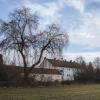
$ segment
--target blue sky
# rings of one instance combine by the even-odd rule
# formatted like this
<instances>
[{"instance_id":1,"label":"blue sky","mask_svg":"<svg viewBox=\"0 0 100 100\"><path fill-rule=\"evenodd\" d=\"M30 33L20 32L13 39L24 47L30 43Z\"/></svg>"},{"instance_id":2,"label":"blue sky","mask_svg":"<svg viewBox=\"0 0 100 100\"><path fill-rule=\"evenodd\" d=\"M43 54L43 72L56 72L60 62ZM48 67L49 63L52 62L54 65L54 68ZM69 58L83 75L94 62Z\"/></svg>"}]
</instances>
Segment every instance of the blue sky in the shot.
<instances>
[{"instance_id":1,"label":"blue sky","mask_svg":"<svg viewBox=\"0 0 100 100\"><path fill-rule=\"evenodd\" d=\"M47 25L53 23L57 23L61 25L64 30L68 33L70 41L69 42L69 46L64 48L63 55L65 55L67 57L71 58L69 59L73 59L77 56L81 56L80 55L84 56L87 60L91 60L95 57L100 56L100 0L0 0L0 19L2 19L6 20L8 17L9 12L10 12L14 9L23 6L30 7L32 12L37 12L37 14L41 15L42 19L41 23L42 21L43 25Z\"/></svg>"}]
</instances>

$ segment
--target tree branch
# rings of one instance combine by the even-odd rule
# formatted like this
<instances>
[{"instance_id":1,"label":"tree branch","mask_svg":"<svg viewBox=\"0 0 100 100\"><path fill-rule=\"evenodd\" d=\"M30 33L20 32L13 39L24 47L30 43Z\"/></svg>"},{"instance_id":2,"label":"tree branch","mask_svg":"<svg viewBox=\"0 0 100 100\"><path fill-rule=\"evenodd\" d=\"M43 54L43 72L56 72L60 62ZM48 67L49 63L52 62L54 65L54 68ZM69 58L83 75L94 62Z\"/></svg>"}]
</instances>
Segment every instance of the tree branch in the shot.
<instances>
[{"instance_id":1,"label":"tree branch","mask_svg":"<svg viewBox=\"0 0 100 100\"><path fill-rule=\"evenodd\" d=\"M49 40L46 45L42 48L39 58L37 62L33 64L29 70L29 72L37 65L40 63L42 56L44 52L48 46L51 42L51 40Z\"/></svg>"}]
</instances>

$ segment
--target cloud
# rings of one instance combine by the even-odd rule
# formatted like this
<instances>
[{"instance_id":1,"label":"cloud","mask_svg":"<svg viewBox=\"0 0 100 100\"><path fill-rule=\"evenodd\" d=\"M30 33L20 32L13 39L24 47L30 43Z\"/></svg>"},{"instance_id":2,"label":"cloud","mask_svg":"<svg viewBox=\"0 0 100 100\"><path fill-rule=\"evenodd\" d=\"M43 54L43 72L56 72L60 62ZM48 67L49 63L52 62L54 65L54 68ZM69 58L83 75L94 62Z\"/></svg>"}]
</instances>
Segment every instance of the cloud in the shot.
<instances>
[{"instance_id":1,"label":"cloud","mask_svg":"<svg viewBox=\"0 0 100 100\"><path fill-rule=\"evenodd\" d=\"M58 19L60 19L61 15L59 12L60 12L61 8L61 7L58 2L45 2L41 4L39 3L35 3L30 0L25 0L27 1L23 0L21 1L23 1L22 4L24 6L31 8L31 10L34 14L35 11L38 15L40 15L41 18L42 16L42 23L41 21L42 25L43 26L53 23L59 23Z\"/></svg>"},{"instance_id":2,"label":"cloud","mask_svg":"<svg viewBox=\"0 0 100 100\"><path fill-rule=\"evenodd\" d=\"M70 7L72 7L81 13L83 13L85 8L84 7L84 0L59 0L61 4L65 5L63 4L65 4Z\"/></svg>"},{"instance_id":3,"label":"cloud","mask_svg":"<svg viewBox=\"0 0 100 100\"><path fill-rule=\"evenodd\" d=\"M42 26L55 22L61 23L64 27L68 26L67 23L70 19L66 19L66 18L61 11L65 10L62 8L66 7L73 8L74 12L76 11L77 12L80 14L80 16L77 15L77 13L76 14L73 20L75 20L74 21L76 25L74 29L72 26L74 25L70 23L68 24L73 25L66 29L66 31L68 31L70 39L71 44L84 45L86 50L95 48L99 48L100 46L100 22L100 13L99 15L98 10L94 10L92 7L94 6L86 7L89 6L92 2L92 5L94 4L93 1L98 2L99 0L68 0L56 0L49 2L43 2L42 4L38 3L34 3L30 0L24 0L23 5L24 5L31 8L33 12L38 12L42 17L43 18L42 23L43 23ZM63 12L66 13L69 15L69 12L66 12L66 10ZM73 18L71 17L70 17L68 18ZM81 20L76 20L79 19ZM98 3L94 3L96 4ZM97 9L99 9L98 7ZM72 29L70 28L72 27Z\"/></svg>"},{"instance_id":4,"label":"cloud","mask_svg":"<svg viewBox=\"0 0 100 100\"><path fill-rule=\"evenodd\" d=\"M36 12L40 14L43 20L42 21L42 26L45 25L56 22L60 23L61 22L62 25L62 23L65 24L61 26L66 26L69 19L67 19L66 23L64 23L66 18L64 18L64 16L61 12L65 6L71 7L76 10L80 12L78 13L82 14L79 16L75 15L77 16L74 18L75 21L78 16L81 21L81 24L79 21L79 24L77 19L77 22L75 22L77 26L74 29L70 30L69 29L67 30L70 34L69 33L70 37L70 41L73 43L79 44L81 43L83 45L88 45L90 47L100 47L99 43L100 41L100 34L99 36L100 28L100 14L97 13L97 11L88 11L88 9L87 5L88 6L92 4L93 5L98 4L96 3L100 1L98 0L87 0L89 1L85 0L56 0L49 2L51 1L47 2L43 2L42 4L38 3L35 2L35 3L30 0L21 0L23 1L22 3L23 5L31 8L32 10L32 12ZM73 24L70 24L69 22L69 24L73 26ZM63 22L60 21L62 20L63 18ZM89 8L90 9L92 9L92 7ZM78 22L78 26L77 24ZM69 12L68 13L69 15Z\"/></svg>"},{"instance_id":5,"label":"cloud","mask_svg":"<svg viewBox=\"0 0 100 100\"><path fill-rule=\"evenodd\" d=\"M90 7L88 11L88 7L87 6L92 3L92 5L94 5L98 3L99 2L100 4L100 1L98 0L87 0L89 1L85 0L62 0L61 2L65 3L67 7L68 6L69 6L77 10L78 12L79 10L80 16L76 15L75 16L74 21L76 20L75 24L76 24L75 28L71 27L67 29L67 30L69 34L71 44L76 44L74 43L81 45L79 44L84 45L86 45L86 49L91 48L96 48L100 47L100 23L99 24L100 20L100 12L97 11L100 11L100 10L97 6L96 10L92 8L93 6ZM63 26L69 26L65 23L64 23L65 25ZM77 20L77 16L79 19L81 20ZM68 20L70 20L69 18ZM73 27L73 24L72 25Z\"/></svg>"},{"instance_id":6,"label":"cloud","mask_svg":"<svg viewBox=\"0 0 100 100\"><path fill-rule=\"evenodd\" d=\"M93 48L100 47L100 43L99 45L100 41L100 22L99 24L100 20L100 15L98 14L93 15L95 14L93 13L85 13L82 20L83 20L82 25L81 23L79 28L78 26L75 30L72 30L72 32L70 36L72 42L78 44L82 43L80 44L84 45L88 45L86 46Z\"/></svg>"},{"instance_id":7,"label":"cloud","mask_svg":"<svg viewBox=\"0 0 100 100\"><path fill-rule=\"evenodd\" d=\"M74 60L78 57L80 56L84 57L85 61L87 62L92 61L97 57L98 57L99 54L100 56L100 52L82 52L84 53L80 52L79 53L71 52L67 52L69 53L64 52L63 54L65 59L66 58L68 60Z\"/></svg>"}]
</instances>

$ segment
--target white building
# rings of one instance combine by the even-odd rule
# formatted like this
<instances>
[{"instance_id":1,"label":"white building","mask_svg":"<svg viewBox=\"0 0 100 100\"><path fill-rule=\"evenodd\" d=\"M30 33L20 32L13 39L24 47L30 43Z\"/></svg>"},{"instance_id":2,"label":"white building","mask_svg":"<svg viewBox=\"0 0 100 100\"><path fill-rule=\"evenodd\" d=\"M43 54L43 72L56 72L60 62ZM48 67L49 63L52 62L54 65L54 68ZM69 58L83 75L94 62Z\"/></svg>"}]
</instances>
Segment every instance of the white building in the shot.
<instances>
[{"instance_id":1,"label":"white building","mask_svg":"<svg viewBox=\"0 0 100 100\"><path fill-rule=\"evenodd\" d=\"M60 80L63 81L61 80L67 81L65 80L73 81L74 79L74 75L78 72L76 71L81 71L81 68L78 63L70 61L69 63L68 61L61 59L63 60L53 59L49 59L45 58L42 63L41 63L39 67L41 68L48 69L54 69L55 71L55 69L59 71L60 72L62 77L59 78L62 78L58 80ZM54 76L55 78L54 77L55 81L57 78L58 77Z\"/></svg>"}]
</instances>

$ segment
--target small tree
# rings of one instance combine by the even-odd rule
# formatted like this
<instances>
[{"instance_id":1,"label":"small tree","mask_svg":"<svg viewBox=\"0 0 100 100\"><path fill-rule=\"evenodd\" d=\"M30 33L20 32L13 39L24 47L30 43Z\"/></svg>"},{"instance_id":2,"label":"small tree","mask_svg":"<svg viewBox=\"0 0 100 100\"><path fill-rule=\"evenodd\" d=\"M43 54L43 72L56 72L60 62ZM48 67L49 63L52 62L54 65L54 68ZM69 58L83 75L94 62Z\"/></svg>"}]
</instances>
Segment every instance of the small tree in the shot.
<instances>
[{"instance_id":1,"label":"small tree","mask_svg":"<svg viewBox=\"0 0 100 100\"><path fill-rule=\"evenodd\" d=\"M87 63L89 64L83 64L86 66L82 66L84 65L82 64L79 66L84 68L82 68L83 70L79 72L78 72L75 78L76 78L76 80L82 83L93 82L95 81L95 74L92 62Z\"/></svg>"},{"instance_id":2,"label":"small tree","mask_svg":"<svg viewBox=\"0 0 100 100\"><path fill-rule=\"evenodd\" d=\"M76 61L82 69L84 72L86 69L86 63L83 57L81 56L80 56L76 58Z\"/></svg>"},{"instance_id":3,"label":"small tree","mask_svg":"<svg viewBox=\"0 0 100 100\"><path fill-rule=\"evenodd\" d=\"M100 57L96 57L93 62L95 69L95 76L96 82L99 82L100 84Z\"/></svg>"},{"instance_id":4,"label":"small tree","mask_svg":"<svg viewBox=\"0 0 100 100\"><path fill-rule=\"evenodd\" d=\"M24 77L26 81L28 77L28 75L34 67L40 63L41 59L45 53L50 54L62 53L61 52L65 44L67 45L68 43L68 35L66 33L62 32L60 27L57 26L59 25L53 24L51 25L44 30L42 31L40 31L38 27L39 23L39 17L34 14L30 13L30 12L29 8L28 8L22 7L24 8L14 10L13 13L10 13L10 17L9 21L1 21L0 28L0 36L3 38L0 41L0 49L5 52L12 51L14 51L13 50L17 52L16 55L18 55L19 54L22 59L22 61L24 69ZM27 68L30 61L30 56L34 57L33 58L34 61L35 62L31 63L30 68ZM38 57L35 61L34 58L38 56Z\"/></svg>"},{"instance_id":5,"label":"small tree","mask_svg":"<svg viewBox=\"0 0 100 100\"><path fill-rule=\"evenodd\" d=\"M83 65L84 64L85 65L86 64L84 58L82 56L78 56L80 57L77 57L75 61L80 64Z\"/></svg>"},{"instance_id":6,"label":"small tree","mask_svg":"<svg viewBox=\"0 0 100 100\"><path fill-rule=\"evenodd\" d=\"M96 57L93 62L94 63L94 67L97 69L100 68L100 57Z\"/></svg>"},{"instance_id":7,"label":"small tree","mask_svg":"<svg viewBox=\"0 0 100 100\"><path fill-rule=\"evenodd\" d=\"M87 73L88 81L90 82L94 82L95 80L95 73L94 68L92 62L89 62L88 66L87 64Z\"/></svg>"}]
</instances>

